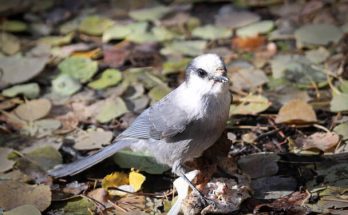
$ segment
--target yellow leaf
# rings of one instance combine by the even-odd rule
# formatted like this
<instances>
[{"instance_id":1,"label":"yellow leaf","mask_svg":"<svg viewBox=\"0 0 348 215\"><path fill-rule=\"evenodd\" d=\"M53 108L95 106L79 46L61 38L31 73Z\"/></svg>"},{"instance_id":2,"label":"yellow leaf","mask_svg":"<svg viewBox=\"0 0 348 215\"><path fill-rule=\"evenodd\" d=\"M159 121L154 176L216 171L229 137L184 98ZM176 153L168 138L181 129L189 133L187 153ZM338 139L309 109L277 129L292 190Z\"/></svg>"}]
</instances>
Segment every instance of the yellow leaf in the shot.
<instances>
[{"instance_id":1,"label":"yellow leaf","mask_svg":"<svg viewBox=\"0 0 348 215\"><path fill-rule=\"evenodd\" d=\"M132 170L129 175L129 184L133 187L135 192L139 191L140 190L142 185L146 178L145 176L133 170Z\"/></svg>"},{"instance_id":2,"label":"yellow leaf","mask_svg":"<svg viewBox=\"0 0 348 215\"><path fill-rule=\"evenodd\" d=\"M117 187L123 185L129 184L129 181L128 176L126 173L118 172L114 172L104 177L102 181L102 187L107 190L108 188L113 187Z\"/></svg>"},{"instance_id":3,"label":"yellow leaf","mask_svg":"<svg viewBox=\"0 0 348 215\"><path fill-rule=\"evenodd\" d=\"M101 56L101 52L100 48L98 48L88 51L79 51L72 53L72 56L82 57L91 59L95 59Z\"/></svg>"}]
</instances>

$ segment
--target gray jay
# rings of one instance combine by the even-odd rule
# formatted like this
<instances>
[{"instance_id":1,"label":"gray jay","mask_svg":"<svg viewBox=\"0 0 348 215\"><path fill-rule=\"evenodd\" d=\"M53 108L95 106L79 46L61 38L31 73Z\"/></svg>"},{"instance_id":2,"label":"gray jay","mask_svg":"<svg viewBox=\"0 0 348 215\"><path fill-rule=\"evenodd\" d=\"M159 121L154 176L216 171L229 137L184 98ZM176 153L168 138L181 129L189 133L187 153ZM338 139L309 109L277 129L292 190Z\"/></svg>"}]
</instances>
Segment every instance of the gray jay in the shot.
<instances>
[{"instance_id":1,"label":"gray jay","mask_svg":"<svg viewBox=\"0 0 348 215\"><path fill-rule=\"evenodd\" d=\"M79 173L111 156L120 150L127 147L133 150L144 150L149 151L158 162L171 166L173 172L187 180L185 173L184 163L198 157L208 148L214 144L224 131L226 122L228 119L231 99L229 91L229 87L225 64L221 58L214 54L205 54L194 58L187 68L185 81L178 87L162 99L147 109L135 119L131 126L119 135L112 144L92 155L67 165L63 165L49 171L50 175L56 177L62 177ZM190 187L194 186L190 183Z\"/></svg>"}]
</instances>

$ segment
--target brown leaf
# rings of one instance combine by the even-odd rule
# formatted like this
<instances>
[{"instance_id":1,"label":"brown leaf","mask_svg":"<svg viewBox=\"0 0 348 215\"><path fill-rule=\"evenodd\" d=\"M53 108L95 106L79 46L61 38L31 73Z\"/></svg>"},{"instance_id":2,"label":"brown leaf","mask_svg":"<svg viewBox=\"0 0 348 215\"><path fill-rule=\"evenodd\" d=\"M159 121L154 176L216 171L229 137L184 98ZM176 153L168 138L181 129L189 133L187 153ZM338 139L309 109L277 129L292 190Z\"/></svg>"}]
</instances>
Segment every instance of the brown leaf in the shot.
<instances>
[{"instance_id":1,"label":"brown leaf","mask_svg":"<svg viewBox=\"0 0 348 215\"><path fill-rule=\"evenodd\" d=\"M127 49L115 47L105 47L103 50L104 58L103 60L105 64L106 64L111 67L116 68L123 65L127 59L130 53Z\"/></svg>"},{"instance_id":2,"label":"brown leaf","mask_svg":"<svg viewBox=\"0 0 348 215\"><path fill-rule=\"evenodd\" d=\"M316 132L303 140L303 149L307 150L308 149L318 149L324 152L329 151L335 147L338 143L340 139L338 135L336 133L332 132L325 132L327 133L320 132Z\"/></svg>"},{"instance_id":3,"label":"brown leaf","mask_svg":"<svg viewBox=\"0 0 348 215\"><path fill-rule=\"evenodd\" d=\"M36 120L44 117L50 112L52 105L50 101L46 99L38 99L36 100L32 100L25 103L17 107L14 111L17 116L24 120L29 121L34 121Z\"/></svg>"},{"instance_id":4,"label":"brown leaf","mask_svg":"<svg viewBox=\"0 0 348 215\"><path fill-rule=\"evenodd\" d=\"M113 135L111 131L105 131L102 129L98 129L96 130L79 131L77 134L76 140L76 144L74 145L75 149L82 150L88 150L93 149L100 148L104 145L109 145L113 137Z\"/></svg>"},{"instance_id":5,"label":"brown leaf","mask_svg":"<svg viewBox=\"0 0 348 215\"><path fill-rule=\"evenodd\" d=\"M72 112L69 112L64 115L56 117L62 123L62 127L54 132L54 133L59 134L65 134L70 132L76 129L79 123L79 120L77 116Z\"/></svg>"},{"instance_id":6,"label":"brown leaf","mask_svg":"<svg viewBox=\"0 0 348 215\"><path fill-rule=\"evenodd\" d=\"M283 106L281 108L275 120L276 123L299 124L304 124L313 122L317 121L317 118L312 106L304 101L303 100L293 99L295 100L291 100Z\"/></svg>"},{"instance_id":7,"label":"brown leaf","mask_svg":"<svg viewBox=\"0 0 348 215\"><path fill-rule=\"evenodd\" d=\"M0 207L6 210L9 210L18 206L26 204L30 204L34 205L41 211L45 211L51 203L51 194L50 187L46 185L30 185L19 182L13 181L0 181L0 193L7 195L0 195Z\"/></svg>"},{"instance_id":8,"label":"brown leaf","mask_svg":"<svg viewBox=\"0 0 348 215\"><path fill-rule=\"evenodd\" d=\"M1 147L0 148L0 172L4 172L9 170L13 168L12 167L15 162L12 160L10 160L9 161L8 156L13 150L9 148Z\"/></svg>"},{"instance_id":9,"label":"brown leaf","mask_svg":"<svg viewBox=\"0 0 348 215\"><path fill-rule=\"evenodd\" d=\"M247 51L252 51L257 49L264 45L266 41L266 38L262 36L258 36L254 37L246 37L248 38L237 37L233 39L232 40L232 46L238 49L244 50Z\"/></svg>"}]
</instances>

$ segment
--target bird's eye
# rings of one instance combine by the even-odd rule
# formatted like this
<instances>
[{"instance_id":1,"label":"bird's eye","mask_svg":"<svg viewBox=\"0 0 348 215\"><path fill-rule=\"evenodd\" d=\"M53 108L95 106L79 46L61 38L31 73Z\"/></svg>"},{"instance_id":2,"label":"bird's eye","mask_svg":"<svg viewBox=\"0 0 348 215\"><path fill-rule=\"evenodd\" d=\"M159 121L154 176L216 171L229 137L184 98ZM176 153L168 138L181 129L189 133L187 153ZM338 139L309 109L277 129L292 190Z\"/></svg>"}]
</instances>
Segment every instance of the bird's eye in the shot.
<instances>
[{"instance_id":1,"label":"bird's eye","mask_svg":"<svg viewBox=\"0 0 348 215\"><path fill-rule=\"evenodd\" d=\"M200 77L203 78L207 76L207 72L206 71L202 69L198 69L197 72Z\"/></svg>"}]
</instances>

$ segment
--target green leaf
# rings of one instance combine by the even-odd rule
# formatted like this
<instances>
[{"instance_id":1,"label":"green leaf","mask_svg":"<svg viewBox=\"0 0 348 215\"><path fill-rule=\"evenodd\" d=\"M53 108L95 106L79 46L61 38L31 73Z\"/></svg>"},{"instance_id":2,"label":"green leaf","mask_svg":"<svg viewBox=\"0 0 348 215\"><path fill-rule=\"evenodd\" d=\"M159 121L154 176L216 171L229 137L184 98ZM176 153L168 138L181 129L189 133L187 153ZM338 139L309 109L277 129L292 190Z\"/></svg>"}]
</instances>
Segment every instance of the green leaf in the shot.
<instances>
[{"instance_id":1,"label":"green leaf","mask_svg":"<svg viewBox=\"0 0 348 215\"><path fill-rule=\"evenodd\" d=\"M117 24L108 29L103 33L102 40L103 42L107 42L113 39L117 40L126 38L130 33L131 35L132 30L130 26L131 25L123 25Z\"/></svg>"},{"instance_id":2,"label":"green leaf","mask_svg":"<svg viewBox=\"0 0 348 215\"><path fill-rule=\"evenodd\" d=\"M262 21L248 25L244 27L237 29L236 34L237 36L242 37L255 37L261 34L263 34L267 33L273 29L274 27L274 23L275 22L267 20L269 21Z\"/></svg>"},{"instance_id":3,"label":"green leaf","mask_svg":"<svg viewBox=\"0 0 348 215\"><path fill-rule=\"evenodd\" d=\"M166 61L163 63L162 74L166 75L168 74L177 73L175 72L185 71L185 69L190 61L190 59L188 58L181 58L177 59L173 58L175 59L170 59Z\"/></svg>"},{"instance_id":4,"label":"green leaf","mask_svg":"<svg viewBox=\"0 0 348 215\"><path fill-rule=\"evenodd\" d=\"M122 168L135 168L148 173L153 174L161 174L166 171L170 169L171 168L167 166L162 164L157 163L155 159L150 155L143 152L135 152L127 150L124 150L117 152L113 157L114 162Z\"/></svg>"},{"instance_id":5,"label":"green leaf","mask_svg":"<svg viewBox=\"0 0 348 215\"><path fill-rule=\"evenodd\" d=\"M82 20L79 26L79 30L83 33L84 33L97 36L101 35L109 28L115 23L110 19L98 16L88 16Z\"/></svg>"},{"instance_id":6,"label":"green leaf","mask_svg":"<svg viewBox=\"0 0 348 215\"><path fill-rule=\"evenodd\" d=\"M60 75L52 81L52 88L53 92L59 94L59 95L68 96L73 94L77 92L81 88L81 84L75 79L66 74L61 74L63 75Z\"/></svg>"},{"instance_id":7,"label":"green leaf","mask_svg":"<svg viewBox=\"0 0 348 215\"><path fill-rule=\"evenodd\" d=\"M159 101L161 99L169 93L171 92L171 90L167 85L163 83L163 84L158 85L151 89L149 93L148 92L148 96L153 100L151 101Z\"/></svg>"},{"instance_id":8,"label":"green leaf","mask_svg":"<svg viewBox=\"0 0 348 215\"><path fill-rule=\"evenodd\" d=\"M333 93L333 97L330 103L330 109L333 113L334 112L348 111L348 94L340 93L341 94Z\"/></svg>"},{"instance_id":9,"label":"green leaf","mask_svg":"<svg viewBox=\"0 0 348 215\"><path fill-rule=\"evenodd\" d=\"M310 61L314 63L319 64L323 62L330 56L330 52L326 49L324 47L320 47L320 48L307 51L305 53L306 58L310 60Z\"/></svg>"},{"instance_id":10,"label":"green leaf","mask_svg":"<svg viewBox=\"0 0 348 215\"><path fill-rule=\"evenodd\" d=\"M336 126L336 127L332 130L336 133L342 136L344 140L345 139L348 139L348 123L346 122L347 123L343 123Z\"/></svg>"},{"instance_id":11,"label":"green leaf","mask_svg":"<svg viewBox=\"0 0 348 215\"><path fill-rule=\"evenodd\" d=\"M93 76L97 71L98 67L98 63L87 58L79 57L70 57L59 63L58 67L62 74L66 74L78 80L82 83L84 83L91 79Z\"/></svg>"},{"instance_id":12,"label":"green leaf","mask_svg":"<svg viewBox=\"0 0 348 215\"><path fill-rule=\"evenodd\" d=\"M147 32L148 24L149 23L143 22L135 22L137 23L133 23L126 25L121 25L117 24L105 31L102 38L103 42L107 42L113 39L119 40L120 39L126 39L130 41L139 43L156 41L157 39L154 34Z\"/></svg>"},{"instance_id":13,"label":"green leaf","mask_svg":"<svg viewBox=\"0 0 348 215\"><path fill-rule=\"evenodd\" d=\"M299 47L301 47L309 45L326 45L330 43L331 42L336 43L342 38L343 34L342 30L339 28L333 25L327 24L310 24L303 26L295 31L295 36L298 48Z\"/></svg>"},{"instance_id":14,"label":"green leaf","mask_svg":"<svg viewBox=\"0 0 348 215\"><path fill-rule=\"evenodd\" d=\"M25 204L27 205L22 205L15 208L11 210L4 212L4 215L22 215L26 214L31 215L41 215L41 212L33 205Z\"/></svg>"},{"instance_id":15,"label":"green leaf","mask_svg":"<svg viewBox=\"0 0 348 215\"><path fill-rule=\"evenodd\" d=\"M141 9L137 10L132 10L134 11L129 12L129 16L135 20L142 21L153 21L158 20L171 11L171 9L167 7L161 6L157 6L157 7Z\"/></svg>"},{"instance_id":16,"label":"green leaf","mask_svg":"<svg viewBox=\"0 0 348 215\"><path fill-rule=\"evenodd\" d=\"M194 29L192 32L192 36L204 39L210 40L214 40L228 38L232 36L232 32L230 29L213 25L207 25L205 26L199 27Z\"/></svg>"},{"instance_id":17,"label":"green leaf","mask_svg":"<svg viewBox=\"0 0 348 215\"><path fill-rule=\"evenodd\" d=\"M348 80L342 80L339 85L339 88L343 93L347 93L348 95Z\"/></svg>"},{"instance_id":18,"label":"green leaf","mask_svg":"<svg viewBox=\"0 0 348 215\"><path fill-rule=\"evenodd\" d=\"M322 66L314 66L306 57L299 55L278 55L271 60L271 66L274 79L284 78L294 85L298 87L309 87L313 86L313 83L317 83L320 86L327 84L326 79L326 75Z\"/></svg>"},{"instance_id":19,"label":"green leaf","mask_svg":"<svg viewBox=\"0 0 348 215\"><path fill-rule=\"evenodd\" d=\"M73 215L90 215L91 211L95 211L96 205L91 200L85 197L75 197L63 202L59 202L53 205L54 210L56 214Z\"/></svg>"},{"instance_id":20,"label":"green leaf","mask_svg":"<svg viewBox=\"0 0 348 215\"><path fill-rule=\"evenodd\" d=\"M348 33L348 22L346 23L342 26L341 27L341 28L344 33Z\"/></svg>"},{"instance_id":21,"label":"green leaf","mask_svg":"<svg viewBox=\"0 0 348 215\"><path fill-rule=\"evenodd\" d=\"M197 40L193 41L172 41L174 42L168 44L162 49L161 50L161 54L166 55L177 54L181 54L194 57L195 56L202 54L207 45L207 41L201 40Z\"/></svg>"},{"instance_id":22,"label":"green leaf","mask_svg":"<svg viewBox=\"0 0 348 215\"><path fill-rule=\"evenodd\" d=\"M158 40L153 33L145 32L143 33L136 33L128 35L126 39L132 42L139 43L143 43L156 42Z\"/></svg>"},{"instance_id":23,"label":"green leaf","mask_svg":"<svg viewBox=\"0 0 348 215\"><path fill-rule=\"evenodd\" d=\"M26 152L25 155L32 161L43 169L46 170L52 169L53 167L57 165L62 164L63 160L61 155L58 150L51 146L41 146L34 148L30 151Z\"/></svg>"},{"instance_id":24,"label":"green leaf","mask_svg":"<svg viewBox=\"0 0 348 215\"><path fill-rule=\"evenodd\" d=\"M15 36L4 32L0 34L0 50L4 53L8 55L12 55L20 51L20 43L19 39Z\"/></svg>"},{"instance_id":25,"label":"green leaf","mask_svg":"<svg viewBox=\"0 0 348 215\"><path fill-rule=\"evenodd\" d=\"M115 98L106 100L103 106L100 111L96 117L97 121L101 123L106 123L112 120L113 119L121 116L128 111L127 107L124 101L119 97Z\"/></svg>"},{"instance_id":26,"label":"green leaf","mask_svg":"<svg viewBox=\"0 0 348 215\"><path fill-rule=\"evenodd\" d=\"M49 36L40 38L38 42L41 43L52 46L58 46L62 45L69 44L73 38L74 34L72 33L70 33L64 36Z\"/></svg>"},{"instance_id":27,"label":"green leaf","mask_svg":"<svg viewBox=\"0 0 348 215\"><path fill-rule=\"evenodd\" d=\"M231 105L230 110L230 115L255 115L266 110L270 107L271 103L266 97L259 95L249 95L245 97L240 99L241 104L237 105Z\"/></svg>"},{"instance_id":28,"label":"green leaf","mask_svg":"<svg viewBox=\"0 0 348 215\"><path fill-rule=\"evenodd\" d=\"M168 41L172 40L176 37L178 37L178 35L164 27L160 27L156 26L157 27L152 28L152 32L155 38L159 41Z\"/></svg>"},{"instance_id":29,"label":"green leaf","mask_svg":"<svg viewBox=\"0 0 348 215\"><path fill-rule=\"evenodd\" d=\"M8 97L14 97L18 95L24 95L24 97L31 99L36 98L39 96L40 90L39 85L36 83L29 83L27 84L17 85L10 88L8 88L2 91L2 95Z\"/></svg>"},{"instance_id":30,"label":"green leaf","mask_svg":"<svg viewBox=\"0 0 348 215\"><path fill-rule=\"evenodd\" d=\"M104 71L99 79L89 83L88 86L94 89L98 89L97 90L106 88L112 86L117 85L122 79L122 75L120 71L116 69L108 69Z\"/></svg>"},{"instance_id":31,"label":"green leaf","mask_svg":"<svg viewBox=\"0 0 348 215\"><path fill-rule=\"evenodd\" d=\"M9 32L22 32L27 31L28 27L24 22L13 20L6 20L0 23L0 30L6 31Z\"/></svg>"}]
</instances>

